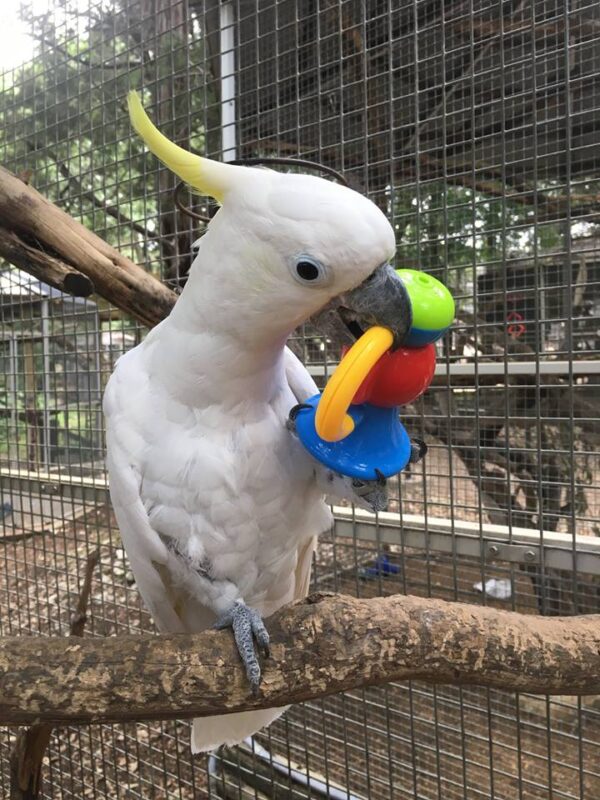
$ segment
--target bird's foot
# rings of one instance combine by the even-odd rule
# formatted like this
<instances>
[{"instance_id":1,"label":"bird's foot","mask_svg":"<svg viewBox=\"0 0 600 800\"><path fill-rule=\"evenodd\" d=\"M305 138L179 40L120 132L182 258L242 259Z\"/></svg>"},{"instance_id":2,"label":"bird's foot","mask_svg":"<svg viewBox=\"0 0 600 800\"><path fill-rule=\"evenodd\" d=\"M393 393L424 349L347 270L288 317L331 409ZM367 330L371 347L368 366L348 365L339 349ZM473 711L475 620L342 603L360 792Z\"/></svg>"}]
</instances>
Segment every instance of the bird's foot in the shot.
<instances>
[{"instance_id":1,"label":"bird's foot","mask_svg":"<svg viewBox=\"0 0 600 800\"><path fill-rule=\"evenodd\" d=\"M387 510L388 504L388 498L387 481L383 474L376 469L377 479L373 481L363 481L356 479L352 479L352 488L355 494L361 499L362 503L368 505L370 510L374 513Z\"/></svg>"},{"instance_id":2,"label":"bird's foot","mask_svg":"<svg viewBox=\"0 0 600 800\"><path fill-rule=\"evenodd\" d=\"M300 403L291 408L286 423L286 427L291 433L296 434L296 418L299 412L304 409L312 409L311 405L304 403Z\"/></svg>"},{"instance_id":3,"label":"bird's foot","mask_svg":"<svg viewBox=\"0 0 600 800\"><path fill-rule=\"evenodd\" d=\"M237 600L232 607L216 621L212 628L219 630L231 627L233 632L237 648L254 695L258 693L261 677L261 671L254 644L255 639L259 651L263 653L265 657L269 657L269 636L259 612L248 606L241 600Z\"/></svg>"},{"instance_id":4,"label":"bird's foot","mask_svg":"<svg viewBox=\"0 0 600 800\"><path fill-rule=\"evenodd\" d=\"M423 459L426 454L428 450L427 444L422 440L414 437L411 441L411 453L409 461L412 465L418 463Z\"/></svg>"}]
</instances>

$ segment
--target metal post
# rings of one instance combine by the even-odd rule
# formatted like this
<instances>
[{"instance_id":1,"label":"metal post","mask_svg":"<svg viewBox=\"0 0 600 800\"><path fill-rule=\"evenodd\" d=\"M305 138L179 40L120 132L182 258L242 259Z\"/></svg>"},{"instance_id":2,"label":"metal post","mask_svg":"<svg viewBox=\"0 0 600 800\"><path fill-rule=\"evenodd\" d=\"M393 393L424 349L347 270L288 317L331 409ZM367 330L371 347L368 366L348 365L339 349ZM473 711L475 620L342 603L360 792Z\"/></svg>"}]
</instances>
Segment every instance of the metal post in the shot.
<instances>
[{"instance_id":1,"label":"metal post","mask_svg":"<svg viewBox=\"0 0 600 800\"><path fill-rule=\"evenodd\" d=\"M236 114L235 48L235 19L233 3L228 0L220 5L220 67L221 89L221 120L222 154L223 161L234 161L237 157Z\"/></svg>"},{"instance_id":2,"label":"metal post","mask_svg":"<svg viewBox=\"0 0 600 800\"><path fill-rule=\"evenodd\" d=\"M41 305L41 320L42 342L43 366L43 393L44 397L43 416L43 449L42 453L43 465L47 470L50 466L50 412L48 404L51 396L50 383L50 332L49 309L49 300L44 300Z\"/></svg>"}]
</instances>

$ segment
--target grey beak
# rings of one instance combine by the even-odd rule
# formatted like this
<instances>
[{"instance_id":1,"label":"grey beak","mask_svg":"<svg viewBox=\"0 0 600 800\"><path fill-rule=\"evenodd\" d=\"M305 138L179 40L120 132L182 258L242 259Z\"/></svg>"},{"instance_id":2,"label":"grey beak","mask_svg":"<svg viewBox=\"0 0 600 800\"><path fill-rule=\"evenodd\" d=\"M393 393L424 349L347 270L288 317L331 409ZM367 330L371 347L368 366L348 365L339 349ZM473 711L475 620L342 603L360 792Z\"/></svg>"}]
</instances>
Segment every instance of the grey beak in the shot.
<instances>
[{"instance_id":1,"label":"grey beak","mask_svg":"<svg viewBox=\"0 0 600 800\"><path fill-rule=\"evenodd\" d=\"M336 346L352 345L368 328L376 325L388 328L394 336L393 350L401 346L412 324L412 312L410 299L404 284L389 264L384 264L376 269L364 282L354 289L335 298L310 321L321 331L328 336Z\"/></svg>"}]
</instances>

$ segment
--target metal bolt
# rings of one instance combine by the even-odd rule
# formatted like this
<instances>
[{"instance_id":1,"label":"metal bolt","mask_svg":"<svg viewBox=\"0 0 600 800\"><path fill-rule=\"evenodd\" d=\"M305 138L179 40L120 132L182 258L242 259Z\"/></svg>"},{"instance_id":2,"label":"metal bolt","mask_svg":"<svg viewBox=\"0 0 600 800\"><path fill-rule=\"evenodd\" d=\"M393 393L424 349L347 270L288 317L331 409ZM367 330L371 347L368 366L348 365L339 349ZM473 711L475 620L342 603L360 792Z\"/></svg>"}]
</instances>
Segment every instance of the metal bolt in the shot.
<instances>
[{"instance_id":1,"label":"metal bolt","mask_svg":"<svg viewBox=\"0 0 600 800\"><path fill-rule=\"evenodd\" d=\"M533 550L529 550L525 552L524 556L525 560L530 562L535 560L536 558L536 554Z\"/></svg>"},{"instance_id":2,"label":"metal bolt","mask_svg":"<svg viewBox=\"0 0 600 800\"><path fill-rule=\"evenodd\" d=\"M488 549L488 551L489 555L496 556L500 553L500 548L496 545L490 545Z\"/></svg>"}]
</instances>

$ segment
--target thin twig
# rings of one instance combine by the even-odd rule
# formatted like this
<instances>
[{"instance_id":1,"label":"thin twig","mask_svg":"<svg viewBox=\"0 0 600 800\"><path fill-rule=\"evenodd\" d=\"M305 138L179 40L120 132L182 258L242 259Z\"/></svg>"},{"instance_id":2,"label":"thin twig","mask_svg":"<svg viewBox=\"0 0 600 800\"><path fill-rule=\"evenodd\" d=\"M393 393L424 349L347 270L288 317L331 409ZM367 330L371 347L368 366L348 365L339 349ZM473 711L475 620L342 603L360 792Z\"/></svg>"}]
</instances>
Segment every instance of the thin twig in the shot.
<instances>
[{"instance_id":1,"label":"thin twig","mask_svg":"<svg viewBox=\"0 0 600 800\"><path fill-rule=\"evenodd\" d=\"M54 726L49 723L40 723L18 733L10 758L10 771L11 777L10 800L36 800L39 796L42 785L42 763ZM100 551L96 550L88 556L84 578L74 615L71 620L70 637L83 637L94 571L99 561Z\"/></svg>"}]
</instances>

